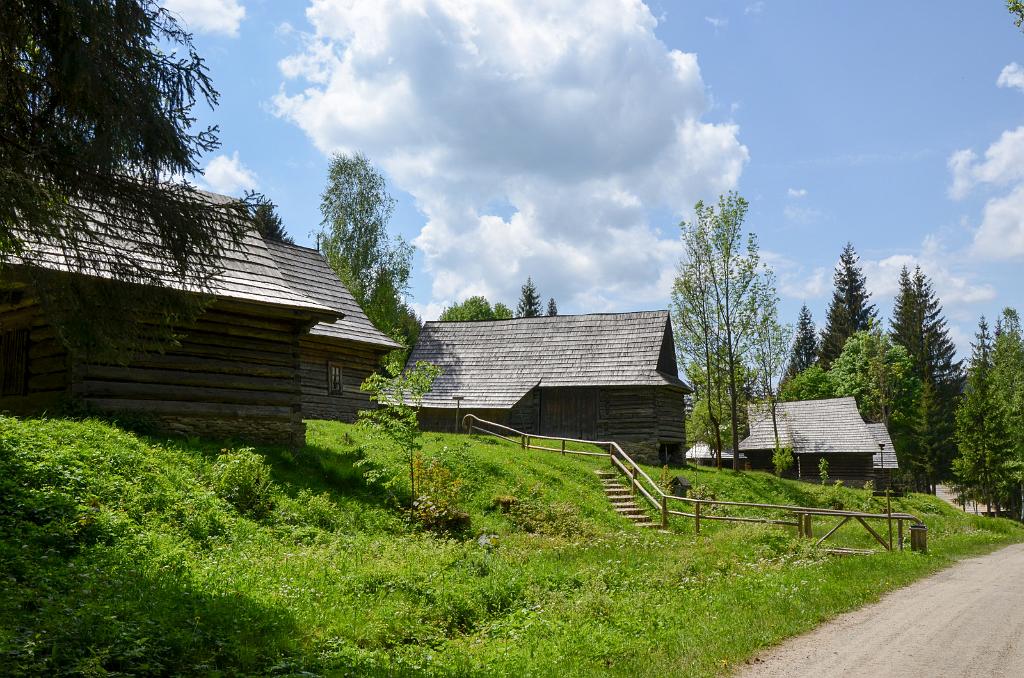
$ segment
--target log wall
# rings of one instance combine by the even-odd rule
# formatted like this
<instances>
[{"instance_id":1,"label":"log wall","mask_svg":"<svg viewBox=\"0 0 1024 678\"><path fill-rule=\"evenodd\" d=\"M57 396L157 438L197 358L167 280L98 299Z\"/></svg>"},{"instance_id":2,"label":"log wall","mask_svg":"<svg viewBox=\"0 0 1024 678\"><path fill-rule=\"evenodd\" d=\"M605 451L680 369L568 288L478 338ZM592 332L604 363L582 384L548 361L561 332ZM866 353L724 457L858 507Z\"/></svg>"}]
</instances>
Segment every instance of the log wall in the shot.
<instances>
[{"instance_id":1,"label":"log wall","mask_svg":"<svg viewBox=\"0 0 1024 678\"><path fill-rule=\"evenodd\" d=\"M22 368L26 370L24 393L0 396L0 411L23 415L36 414L61 408L68 392L69 382L69 358L66 350L44 318L39 305L34 299L26 297L0 304L0 333L24 329L28 331L27 358Z\"/></svg>"},{"instance_id":2,"label":"log wall","mask_svg":"<svg viewBox=\"0 0 1024 678\"><path fill-rule=\"evenodd\" d=\"M829 465L828 474L830 484L840 479L848 487L863 487L864 483L875 478L872 458L873 454L855 454L846 453L825 455L815 454L805 454L795 455L797 463L785 474L797 479L820 482L819 461L823 458L827 459Z\"/></svg>"},{"instance_id":3,"label":"log wall","mask_svg":"<svg viewBox=\"0 0 1024 678\"><path fill-rule=\"evenodd\" d=\"M536 388L527 393L514 407L507 409L461 409L461 415L471 413L483 419L512 427L523 432L583 439L614 440L639 461L658 463L663 459L665 445L673 451L671 462L682 462L682 448L685 438L684 392L680 389L657 387L559 387L555 388ZM455 409L439 408L426 408L420 412L421 429L433 431L455 432Z\"/></svg>"},{"instance_id":4,"label":"log wall","mask_svg":"<svg viewBox=\"0 0 1024 678\"><path fill-rule=\"evenodd\" d=\"M31 327L28 392L23 396L1 398L0 408L19 414L36 414L71 400L101 412L138 414L168 433L219 439L233 439L261 444L303 446L305 436L301 395L299 339L309 325L309 318L291 316L282 311L277 318L269 307L235 302L216 302L191 326L181 329L180 346L158 353L133 356L125 365L91 364L73 360L57 339L36 304L25 302L0 306L0 327L14 327L26 323Z\"/></svg>"},{"instance_id":5,"label":"log wall","mask_svg":"<svg viewBox=\"0 0 1024 678\"><path fill-rule=\"evenodd\" d=\"M343 340L329 340L307 337L300 340L302 397L303 412L306 419L331 419L350 423L355 422L359 411L373 407L368 394L360 390L360 386L367 377L379 368L381 358L389 349ZM340 395L330 395L328 385L328 365L332 362L342 365L343 388Z\"/></svg>"}]
</instances>

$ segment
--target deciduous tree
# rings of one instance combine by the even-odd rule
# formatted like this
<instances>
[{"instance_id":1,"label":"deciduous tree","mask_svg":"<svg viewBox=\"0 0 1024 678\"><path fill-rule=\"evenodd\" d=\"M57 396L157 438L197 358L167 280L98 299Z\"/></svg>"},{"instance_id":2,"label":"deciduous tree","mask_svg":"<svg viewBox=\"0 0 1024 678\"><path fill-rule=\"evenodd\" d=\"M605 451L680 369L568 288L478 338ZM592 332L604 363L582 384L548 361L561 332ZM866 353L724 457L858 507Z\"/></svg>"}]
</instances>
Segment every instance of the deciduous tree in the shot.
<instances>
[{"instance_id":1,"label":"deciduous tree","mask_svg":"<svg viewBox=\"0 0 1024 678\"><path fill-rule=\"evenodd\" d=\"M757 312L752 333L750 354L754 370L756 394L769 408L772 421L776 451L781 447L779 434L777 405L779 393L778 389L789 351L793 333L791 326L780 324L778 320L778 298L775 288L775 277L771 271L765 271L759 284L755 306Z\"/></svg>"},{"instance_id":2,"label":"deciduous tree","mask_svg":"<svg viewBox=\"0 0 1024 678\"><path fill-rule=\"evenodd\" d=\"M694 222L682 224L684 254L673 292L673 304L682 332L681 348L704 367L709 390L724 382L728 393L730 437L735 445L740 439L740 406L744 393L746 360L757 316L756 309L759 258L756 238L751 234L744 237L743 224L748 207L747 202L735 192L720 197L717 205L696 204ZM734 469L739 469L738 455L733 456ZM716 431L719 452L721 448L720 433Z\"/></svg>"},{"instance_id":3,"label":"deciduous tree","mask_svg":"<svg viewBox=\"0 0 1024 678\"><path fill-rule=\"evenodd\" d=\"M847 341L843 351L834 362L828 374L835 396L854 396L861 414L869 421L881 422L903 432L913 416L913 408L917 401L919 384L914 376L912 361L904 348L894 343L876 326L870 330L856 333Z\"/></svg>"},{"instance_id":4,"label":"deciduous tree","mask_svg":"<svg viewBox=\"0 0 1024 678\"><path fill-rule=\"evenodd\" d=\"M403 369L404 361L403 351L395 351L384 358L384 374L377 372L371 374L361 385L361 390L368 393L371 401L377 403L377 407L359 412L359 424L376 436L389 443L408 456L411 497L410 501L414 501L417 493L415 468L416 455L422 446L418 415L424 398L441 372L440 368L428 362L419 361L408 369Z\"/></svg>"},{"instance_id":5,"label":"deciduous tree","mask_svg":"<svg viewBox=\"0 0 1024 678\"><path fill-rule=\"evenodd\" d=\"M506 319L511 317L511 312L503 304L497 303L493 308L486 298L480 295L467 298L462 302L445 308L439 317L439 321L482 321Z\"/></svg>"},{"instance_id":6,"label":"deciduous tree","mask_svg":"<svg viewBox=\"0 0 1024 678\"><path fill-rule=\"evenodd\" d=\"M321 197L321 212L323 216L319 237L320 247L327 260L371 320L381 331L406 344L414 343L419 326L418 320L405 301L408 294L414 248L400 237L388 234L388 224L395 206L395 201L388 191L385 178L363 154L335 154L329 164L327 185Z\"/></svg>"}]
</instances>

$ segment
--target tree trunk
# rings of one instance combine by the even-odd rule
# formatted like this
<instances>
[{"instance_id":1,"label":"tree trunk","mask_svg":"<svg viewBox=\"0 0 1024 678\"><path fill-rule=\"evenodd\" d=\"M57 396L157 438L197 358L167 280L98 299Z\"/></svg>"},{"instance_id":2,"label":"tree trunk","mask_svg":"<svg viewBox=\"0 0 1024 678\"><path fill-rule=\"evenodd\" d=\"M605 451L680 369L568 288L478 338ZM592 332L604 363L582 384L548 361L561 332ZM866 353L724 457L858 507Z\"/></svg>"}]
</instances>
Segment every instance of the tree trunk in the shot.
<instances>
[{"instance_id":1,"label":"tree trunk","mask_svg":"<svg viewBox=\"0 0 1024 678\"><path fill-rule=\"evenodd\" d=\"M729 375L729 386L731 425L732 442L734 450L733 465L733 471L740 471L738 449L739 440L738 431L738 396L736 384L736 361L732 343L732 336L731 329L727 324L728 359Z\"/></svg>"}]
</instances>

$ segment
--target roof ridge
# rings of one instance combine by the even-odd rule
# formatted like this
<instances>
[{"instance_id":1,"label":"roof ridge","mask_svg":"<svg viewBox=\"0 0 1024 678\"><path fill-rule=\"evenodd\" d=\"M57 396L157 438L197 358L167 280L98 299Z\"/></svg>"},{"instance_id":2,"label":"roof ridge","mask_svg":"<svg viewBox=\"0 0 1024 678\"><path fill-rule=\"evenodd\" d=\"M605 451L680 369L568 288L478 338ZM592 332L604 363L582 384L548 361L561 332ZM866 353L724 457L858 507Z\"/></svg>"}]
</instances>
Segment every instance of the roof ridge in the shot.
<instances>
[{"instance_id":1,"label":"roof ridge","mask_svg":"<svg viewBox=\"0 0 1024 678\"><path fill-rule=\"evenodd\" d=\"M505 318L499 319L448 321L437 320L425 321L423 325L450 325L517 322L535 322L543 320L554 321L561 319L596 317L625 316L639 316L647 314L654 315L669 314L668 309L655 309L651 310L587 313L577 314L560 314L553 316L544 315L531 317Z\"/></svg>"}]
</instances>

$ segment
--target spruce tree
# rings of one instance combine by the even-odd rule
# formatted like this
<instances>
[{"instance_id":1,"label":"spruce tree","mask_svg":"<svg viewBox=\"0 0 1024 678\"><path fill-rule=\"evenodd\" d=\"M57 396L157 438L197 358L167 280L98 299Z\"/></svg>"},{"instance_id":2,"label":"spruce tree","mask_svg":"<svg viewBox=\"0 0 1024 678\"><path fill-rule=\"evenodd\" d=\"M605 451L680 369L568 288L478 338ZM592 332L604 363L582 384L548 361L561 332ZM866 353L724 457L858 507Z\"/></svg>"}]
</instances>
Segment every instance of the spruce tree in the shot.
<instances>
[{"instance_id":1,"label":"spruce tree","mask_svg":"<svg viewBox=\"0 0 1024 678\"><path fill-rule=\"evenodd\" d=\"M914 372L923 387L918 421L908 435L906 449L901 451L918 476L931 490L937 481L949 474L952 460L957 453L952 428L958 398L963 386L962 362L956 359L956 348L949 334L941 304L935 294L932 283L918 266L912 275L905 266L900 273L899 292L894 303L891 331L892 340L905 348L912 359Z\"/></svg>"},{"instance_id":2,"label":"spruce tree","mask_svg":"<svg viewBox=\"0 0 1024 678\"><path fill-rule=\"evenodd\" d=\"M516 316L519 318L528 318L539 317L542 313L541 301L535 285L529 276L526 282L521 289L521 296L518 304Z\"/></svg>"},{"instance_id":3,"label":"spruce tree","mask_svg":"<svg viewBox=\"0 0 1024 678\"><path fill-rule=\"evenodd\" d=\"M961 485L977 500L982 501L994 508L1004 498L1011 472L1008 465L1010 455L1004 410L993 383L993 362L992 339L983 316L980 321L967 374L965 394L956 414L956 434L960 455L954 460L953 467Z\"/></svg>"},{"instance_id":4,"label":"spruce tree","mask_svg":"<svg viewBox=\"0 0 1024 678\"><path fill-rule=\"evenodd\" d=\"M784 380L791 379L816 363L819 348L818 343L817 333L810 310L804 303L799 314L795 337L785 375Z\"/></svg>"},{"instance_id":5,"label":"spruce tree","mask_svg":"<svg viewBox=\"0 0 1024 678\"><path fill-rule=\"evenodd\" d=\"M0 263L19 262L59 339L78 357L102 363L119 362L139 351L161 350L177 344L177 329L194 321L206 306L203 298L178 292L181 283L200 290L221 270L223 249L241 241L248 209L244 201L225 201L196 190L186 180L198 174L203 157L218 147L217 129L197 124L195 104L215 106L219 97L185 27L156 0L85 2L78 0L8 0L0 6ZM70 267L87 274L70 276L54 273L50 264L55 250ZM131 247L114 244L130 233ZM94 263L106 273L96 278Z\"/></svg>"},{"instance_id":6,"label":"spruce tree","mask_svg":"<svg viewBox=\"0 0 1024 678\"><path fill-rule=\"evenodd\" d=\"M264 239L273 241L293 243L294 242L284 228L282 220L277 212L276 205L264 196L254 196L255 204L252 210L252 218L255 228Z\"/></svg>"},{"instance_id":7,"label":"spruce tree","mask_svg":"<svg viewBox=\"0 0 1024 678\"><path fill-rule=\"evenodd\" d=\"M823 330L819 351L819 360L823 368L828 369L833 361L840 355L847 339L857 332L868 330L878 315L875 306L869 303L869 294L866 287L866 280L862 270L858 263L859 259L851 243L847 243L841 255L839 263L834 274L834 295L827 312L826 324Z\"/></svg>"},{"instance_id":8,"label":"spruce tree","mask_svg":"<svg viewBox=\"0 0 1024 678\"><path fill-rule=\"evenodd\" d=\"M555 299L553 298L549 298L547 306L547 316L557 316L558 312L557 305Z\"/></svg>"}]
</instances>

